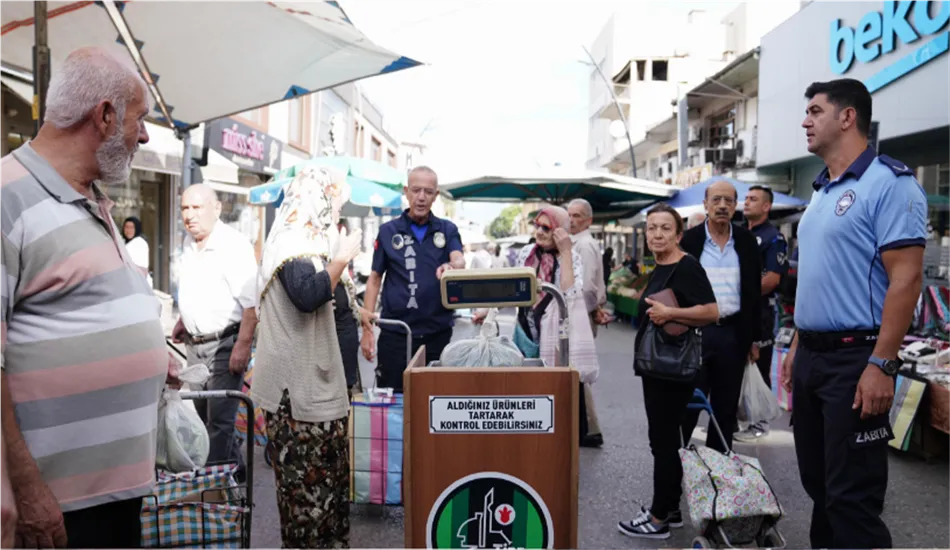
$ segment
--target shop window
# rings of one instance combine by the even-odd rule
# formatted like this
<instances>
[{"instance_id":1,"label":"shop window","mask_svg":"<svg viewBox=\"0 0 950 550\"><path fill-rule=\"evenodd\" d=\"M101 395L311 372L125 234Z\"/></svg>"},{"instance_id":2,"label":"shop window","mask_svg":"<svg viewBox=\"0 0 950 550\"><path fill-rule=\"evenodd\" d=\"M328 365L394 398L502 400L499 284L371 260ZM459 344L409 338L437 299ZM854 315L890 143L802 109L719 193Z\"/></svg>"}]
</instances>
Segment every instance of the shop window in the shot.
<instances>
[{"instance_id":1,"label":"shop window","mask_svg":"<svg viewBox=\"0 0 950 550\"><path fill-rule=\"evenodd\" d=\"M652 63L652 81L668 81L668 60L654 60Z\"/></svg>"},{"instance_id":2,"label":"shop window","mask_svg":"<svg viewBox=\"0 0 950 550\"><path fill-rule=\"evenodd\" d=\"M260 108L244 112L234 117L254 128L263 132L268 133L268 128L269 118L268 107L262 107Z\"/></svg>"},{"instance_id":3,"label":"shop window","mask_svg":"<svg viewBox=\"0 0 950 550\"><path fill-rule=\"evenodd\" d=\"M317 155L347 154L350 150L346 141L349 133L346 129L347 104L332 90L328 90L321 93L321 106L320 111L318 148Z\"/></svg>"},{"instance_id":4,"label":"shop window","mask_svg":"<svg viewBox=\"0 0 950 550\"><path fill-rule=\"evenodd\" d=\"M636 60L637 76L637 81L642 81L645 79L646 69L646 60Z\"/></svg>"},{"instance_id":5,"label":"shop window","mask_svg":"<svg viewBox=\"0 0 950 550\"><path fill-rule=\"evenodd\" d=\"M394 151L390 150L388 152L388 161L390 166L394 168L396 168L397 167L397 163L396 154Z\"/></svg>"},{"instance_id":6,"label":"shop window","mask_svg":"<svg viewBox=\"0 0 950 550\"><path fill-rule=\"evenodd\" d=\"M382 160L382 151L381 142L377 139L374 136L371 140L371 159L381 162Z\"/></svg>"},{"instance_id":7,"label":"shop window","mask_svg":"<svg viewBox=\"0 0 950 550\"><path fill-rule=\"evenodd\" d=\"M310 115L310 100L309 96L302 97L293 99L288 102L289 110L289 121L288 144L298 149L309 152L311 143L310 130L311 126Z\"/></svg>"}]
</instances>

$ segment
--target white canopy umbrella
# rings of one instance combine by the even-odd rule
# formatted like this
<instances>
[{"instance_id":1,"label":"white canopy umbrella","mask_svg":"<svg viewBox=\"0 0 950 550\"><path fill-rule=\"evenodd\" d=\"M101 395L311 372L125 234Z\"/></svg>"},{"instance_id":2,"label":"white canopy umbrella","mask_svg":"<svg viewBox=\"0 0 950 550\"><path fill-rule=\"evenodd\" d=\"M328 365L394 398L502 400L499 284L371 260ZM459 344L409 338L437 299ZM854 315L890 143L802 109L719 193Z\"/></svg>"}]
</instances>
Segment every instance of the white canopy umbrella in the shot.
<instances>
[{"instance_id":1,"label":"white canopy umbrella","mask_svg":"<svg viewBox=\"0 0 950 550\"><path fill-rule=\"evenodd\" d=\"M355 27L336 1L298 3L253 1L197 2L48 2L48 25L52 75L71 51L84 46L99 46L134 59L148 81L156 101L154 120L181 129L193 129L201 123L360 79L418 66L418 62L374 45ZM2 2L1 56L3 63L29 70L32 66L32 51L34 43L33 2Z\"/></svg>"}]
</instances>

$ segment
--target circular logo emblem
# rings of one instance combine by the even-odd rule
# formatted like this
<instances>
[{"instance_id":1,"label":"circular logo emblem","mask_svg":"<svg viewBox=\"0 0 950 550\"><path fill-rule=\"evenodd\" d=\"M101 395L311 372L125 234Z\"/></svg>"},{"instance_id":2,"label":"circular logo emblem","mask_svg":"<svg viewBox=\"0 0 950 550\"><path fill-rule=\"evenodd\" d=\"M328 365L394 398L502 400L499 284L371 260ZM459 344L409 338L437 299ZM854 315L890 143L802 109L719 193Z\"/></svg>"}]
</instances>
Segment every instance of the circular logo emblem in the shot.
<instances>
[{"instance_id":1,"label":"circular logo emblem","mask_svg":"<svg viewBox=\"0 0 950 550\"><path fill-rule=\"evenodd\" d=\"M392 246L394 250L401 250L404 246L405 243L403 235L398 233L392 236Z\"/></svg>"},{"instance_id":2,"label":"circular logo emblem","mask_svg":"<svg viewBox=\"0 0 950 550\"><path fill-rule=\"evenodd\" d=\"M761 236L757 236L756 238L758 246L762 244L762 240Z\"/></svg>"},{"instance_id":3,"label":"circular logo emblem","mask_svg":"<svg viewBox=\"0 0 950 550\"><path fill-rule=\"evenodd\" d=\"M538 493L534 489L518 478L498 472L482 472L459 479L442 492L431 509L427 524L427 547L435 549L444 548L482 548L491 549L514 548L553 548L553 523L548 509Z\"/></svg>"},{"instance_id":4,"label":"circular logo emblem","mask_svg":"<svg viewBox=\"0 0 950 550\"><path fill-rule=\"evenodd\" d=\"M444 248L446 244L446 238L443 232L436 232L433 237L433 241L436 247L440 248Z\"/></svg>"},{"instance_id":5,"label":"circular logo emblem","mask_svg":"<svg viewBox=\"0 0 950 550\"><path fill-rule=\"evenodd\" d=\"M847 211L855 202L855 193L849 189L841 195L836 203L835 211L836 215L840 216L844 215Z\"/></svg>"}]
</instances>

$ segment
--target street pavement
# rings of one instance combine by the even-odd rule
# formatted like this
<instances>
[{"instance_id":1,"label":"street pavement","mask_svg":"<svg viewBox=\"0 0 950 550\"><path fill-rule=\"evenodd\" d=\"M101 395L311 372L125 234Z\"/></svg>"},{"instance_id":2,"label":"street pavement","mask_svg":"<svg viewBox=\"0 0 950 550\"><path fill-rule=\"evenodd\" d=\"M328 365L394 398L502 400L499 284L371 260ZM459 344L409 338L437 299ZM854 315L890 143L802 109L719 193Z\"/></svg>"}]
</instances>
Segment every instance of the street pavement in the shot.
<instances>
[{"instance_id":1,"label":"street pavement","mask_svg":"<svg viewBox=\"0 0 950 550\"><path fill-rule=\"evenodd\" d=\"M647 424L642 402L642 387L632 370L634 330L627 325L615 323L605 330L601 327L596 342L602 372L593 390L605 443L601 449L580 448L579 511L579 548L617 548L690 547L696 529L690 525L685 500L681 508L687 516L686 525L667 540L657 541L628 538L617 531L617 521L631 518L642 504L649 506L652 484L652 459L647 438ZM890 482L884 517L892 533L894 548L949 548L950 544L948 529L950 473L946 461L929 464L920 459L892 451L890 461ZM801 487L787 413L773 424L772 434L757 443L735 443L737 453L758 458L787 515L778 525L790 548L807 548L811 503ZM355 548L404 548L403 507L355 505L351 509L351 546ZM266 465L259 447L255 463L255 503L251 544L257 548L278 548L281 544L273 474ZM459 319L453 340L473 337L477 331L466 319ZM371 383L373 365L361 359L361 371L364 383ZM511 334L513 318L508 314L500 320L502 334ZM693 439L705 442L704 419Z\"/></svg>"}]
</instances>

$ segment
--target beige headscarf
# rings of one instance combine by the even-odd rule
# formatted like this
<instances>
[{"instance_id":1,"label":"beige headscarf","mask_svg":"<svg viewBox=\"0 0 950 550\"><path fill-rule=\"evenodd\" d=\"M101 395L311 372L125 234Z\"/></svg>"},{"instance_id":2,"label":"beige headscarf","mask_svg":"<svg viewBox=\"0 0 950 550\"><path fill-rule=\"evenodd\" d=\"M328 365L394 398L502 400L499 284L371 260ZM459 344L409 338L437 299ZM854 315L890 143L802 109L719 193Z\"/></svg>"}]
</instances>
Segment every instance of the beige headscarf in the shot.
<instances>
[{"instance_id":1,"label":"beige headscarf","mask_svg":"<svg viewBox=\"0 0 950 550\"><path fill-rule=\"evenodd\" d=\"M339 242L338 220L341 208L349 200L350 188L343 174L331 168L323 167L307 167L299 172L284 189L284 197L264 246L259 276L260 302L264 300L268 289L285 263L297 258L311 258L318 272L324 271L326 264L335 256ZM340 282L345 286L354 315L358 317L355 286L345 269Z\"/></svg>"}]
</instances>

